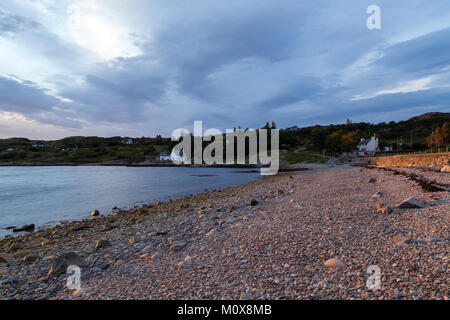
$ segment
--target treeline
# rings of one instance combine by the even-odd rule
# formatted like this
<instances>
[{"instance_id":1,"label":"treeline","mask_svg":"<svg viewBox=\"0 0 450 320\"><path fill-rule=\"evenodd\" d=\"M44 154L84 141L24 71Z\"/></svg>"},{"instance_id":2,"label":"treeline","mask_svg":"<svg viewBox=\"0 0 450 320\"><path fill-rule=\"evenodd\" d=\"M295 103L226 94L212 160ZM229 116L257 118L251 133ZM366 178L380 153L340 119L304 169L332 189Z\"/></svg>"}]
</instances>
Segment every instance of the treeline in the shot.
<instances>
[{"instance_id":1,"label":"treeline","mask_svg":"<svg viewBox=\"0 0 450 320\"><path fill-rule=\"evenodd\" d=\"M438 147L438 148L446 146L450 144L450 122L446 122L441 126L443 127L437 127L427 138L428 142L428 146L431 148Z\"/></svg>"},{"instance_id":2,"label":"treeline","mask_svg":"<svg viewBox=\"0 0 450 320\"><path fill-rule=\"evenodd\" d=\"M322 126L318 125L300 128L294 127L279 130L280 142L280 148L289 151L298 151L325 152L330 155L334 155L355 150L361 138L369 138L375 134L379 139L379 146L382 151L385 146L392 146L394 151L420 151L429 148L449 146L450 113L428 113L404 121L373 124L364 122L354 123L350 120L343 124ZM136 162L153 161L162 152L170 152L176 143L168 138L163 138L160 134L154 137L126 138L117 136L106 138L92 136L88 137L76 136L53 141L37 141L21 138L0 139L0 162L17 163L29 162L58 163L66 162L75 163L97 163L121 161L126 162ZM266 129L277 129L274 121L265 123L261 128ZM246 155L249 151L248 144L246 146ZM203 142L203 148L210 142ZM270 141L268 137L268 147L270 150Z\"/></svg>"},{"instance_id":3,"label":"treeline","mask_svg":"<svg viewBox=\"0 0 450 320\"><path fill-rule=\"evenodd\" d=\"M442 127L445 123L450 121L450 113L429 113L403 121L373 124L364 122L356 123L352 123L350 119L344 124L321 126L320 125L298 128L294 127L280 130L280 143L282 148L289 149L294 149L300 146L307 150L324 151L331 154L344 152L357 145L362 137L367 139L375 134L379 139L379 146L382 151L387 146L391 146L397 149L397 144L400 151L416 151L425 150L429 145L429 137L437 128Z\"/></svg>"}]
</instances>

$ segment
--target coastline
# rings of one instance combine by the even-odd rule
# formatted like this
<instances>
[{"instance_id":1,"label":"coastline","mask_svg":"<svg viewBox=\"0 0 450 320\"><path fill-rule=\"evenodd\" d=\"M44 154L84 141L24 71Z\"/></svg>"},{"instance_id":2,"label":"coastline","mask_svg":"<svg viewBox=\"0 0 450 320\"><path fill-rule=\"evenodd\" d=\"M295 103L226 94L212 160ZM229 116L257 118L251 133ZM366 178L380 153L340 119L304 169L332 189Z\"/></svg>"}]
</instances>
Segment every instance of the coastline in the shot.
<instances>
[{"instance_id":1,"label":"coastline","mask_svg":"<svg viewBox=\"0 0 450 320\"><path fill-rule=\"evenodd\" d=\"M156 163L152 162L148 163L138 163L118 162L116 163L84 163L80 164L74 163L22 163L18 164L8 163L0 163L0 167L9 167L13 166L22 167L31 167L54 166L116 166L139 167L185 167L208 168L261 168L265 166L254 164L232 164L212 165L208 165L204 164L200 165L190 164L182 164L178 165L171 162L166 162Z\"/></svg>"},{"instance_id":2,"label":"coastline","mask_svg":"<svg viewBox=\"0 0 450 320\"><path fill-rule=\"evenodd\" d=\"M369 299L388 298L393 299L408 298L400 287L388 286L377 292L364 290L366 263L380 264L389 276L388 282L396 283L391 264L402 265L407 271L408 261L415 261L422 266L432 256L432 268L449 266L445 253L448 249L448 203L449 198L446 192L426 193L415 183L383 170L372 170L344 165L337 166L305 164L308 170L270 176L242 185L134 208L130 210L117 210L114 215L89 218L74 222L58 225L32 233L0 240L0 251L15 256L8 264L0 264L0 298L111 299L245 298L250 299L289 297L306 299L351 297ZM82 268L87 291L75 293L64 287L65 275L58 277L46 276L54 258L70 250L85 258L89 268ZM395 203L412 194L426 203L437 203L424 209L415 209L392 215L380 215L375 208L378 200L371 195L380 190L385 196L383 202ZM445 290L438 286L419 290L416 282L407 272L397 273L404 283L424 297L444 298ZM348 265L342 272L322 266L325 260L338 255ZM405 241L426 238L432 228L437 241L427 245ZM139 281L133 282L133 278L142 279L148 271L154 275L144 283L153 289L145 291ZM112 246L103 248L94 248L98 240L107 240ZM194 290L194 283L189 282L192 277L203 283L200 290ZM228 280L217 288L211 287L216 278ZM441 272L440 281L444 285L449 271ZM174 250L173 243L184 240L182 248ZM441 222L440 226L427 218L430 214ZM120 274L133 275L124 284ZM376 176L378 183L367 183L368 177ZM346 290L340 289L338 279L344 281ZM253 206L248 205L252 198L259 202ZM404 262L400 256L410 256ZM30 283L37 283L38 288L33 288ZM350 192L356 188L360 193Z\"/></svg>"}]
</instances>

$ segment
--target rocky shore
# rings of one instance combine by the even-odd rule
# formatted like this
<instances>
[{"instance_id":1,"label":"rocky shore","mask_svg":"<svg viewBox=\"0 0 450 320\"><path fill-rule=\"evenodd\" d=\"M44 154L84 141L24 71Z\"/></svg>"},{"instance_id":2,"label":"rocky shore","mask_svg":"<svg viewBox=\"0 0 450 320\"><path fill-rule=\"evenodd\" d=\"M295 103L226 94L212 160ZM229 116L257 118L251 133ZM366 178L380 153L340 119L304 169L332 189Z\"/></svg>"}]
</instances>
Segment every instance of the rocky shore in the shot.
<instances>
[{"instance_id":1,"label":"rocky shore","mask_svg":"<svg viewBox=\"0 0 450 320\"><path fill-rule=\"evenodd\" d=\"M136 208L129 211L117 210L114 215L92 217L75 223L62 223L48 229L0 240L0 299L7 299L447 299L450 275L449 266L449 226L450 196L448 191L427 192L420 184L405 175L385 170L358 167L308 164L306 171L290 172L266 178L245 185ZM81 266L81 290L67 289L67 275L64 270L69 263ZM375 265L380 271L380 289L367 289L368 267ZM450 174L421 170L420 176L449 185ZM398 205L413 196L409 203Z\"/></svg>"}]
</instances>

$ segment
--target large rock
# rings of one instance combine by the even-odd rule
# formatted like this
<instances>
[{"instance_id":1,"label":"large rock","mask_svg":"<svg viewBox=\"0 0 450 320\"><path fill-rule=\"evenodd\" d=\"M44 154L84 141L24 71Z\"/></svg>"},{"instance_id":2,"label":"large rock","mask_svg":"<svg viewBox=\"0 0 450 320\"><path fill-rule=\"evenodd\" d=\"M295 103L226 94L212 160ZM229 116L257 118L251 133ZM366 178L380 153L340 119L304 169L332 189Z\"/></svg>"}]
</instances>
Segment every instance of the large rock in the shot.
<instances>
[{"instance_id":1,"label":"large rock","mask_svg":"<svg viewBox=\"0 0 450 320\"><path fill-rule=\"evenodd\" d=\"M14 227L13 232L20 232L25 231L29 232L34 231L35 227L35 225L33 224L28 224L30 225L25 225L19 228L15 228Z\"/></svg>"},{"instance_id":2,"label":"large rock","mask_svg":"<svg viewBox=\"0 0 450 320\"><path fill-rule=\"evenodd\" d=\"M402 209L419 208L423 208L426 207L415 198L414 197L410 197L399 204L395 207Z\"/></svg>"},{"instance_id":3,"label":"large rock","mask_svg":"<svg viewBox=\"0 0 450 320\"><path fill-rule=\"evenodd\" d=\"M103 248L110 247L111 245L110 241L106 240L102 240L104 239L97 241L95 245L95 248Z\"/></svg>"},{"instance_id":4,"label":"large rock","mask_svg":"<svg viewBox=\"0 0 450 320\"><path fill-rule=\"evenodd\" d=\"M380 212L384 214L389 214L393 212L393 209L392 208L380 203L378 203L377 206L377 212Z\"/></svg>"},{"instance_id":5,"label":"large rock","mask_svg":"<svg viewBox=\"0 0 450 320\"><path fill-rule=\"evenodd\" d=\"M175 251L178 251L184 248L187 244L187 242L183 240L176 240L178 241L173 241L172 245L172 249Z\"/></svg>"},{"instance_id":6,"label":"large rock","mask_svg":"<svg viewBox=\"0 0 450 320\"><path fill-rule=\"evenodd\" d=\"M24 256L22 260L24 262L32 262L38 259L40 257L34 254L30 254L25 256Z\"/></svg>"},{"instance_id":7,"label":"large rock","mask_svg":"<svg viewBox=\"0 0 450 320\"><path fill-rule=\"evenodd\" d=\"M100 214L101 213L97 210L95 210L91 212L91 216L99 216Z\"/></svg>"},{"instance_id":8,"label":"large rock","mask_svg":"<svg viewBox=\"0 0 450 320\"><path fill-rule=\"evenodd\" d=\"M186 256L184 259L184 260L177 264L179 266L177 267L186 268L192 265L192 258L190 256Z\"/></svg>"},{"instance_id":9,"label":"large rock","mask_svg":"<svg viewBox=\"0 0 450 320\"><path fill-rule=\"evenodd\" d=\"M74 265L80 267L87 267L88 265L86 261L81 257L75 253L74 252L70 252L65 254L64 254L56 259L52 264L48 274L49 275L59 276L63 273L67 272L67 268L71 265Z\"/></svg>"},{"instance_id":10,"label":"large rock","mask_svg":"<svg viewBox=\"0 0 450 320\"><path fill-rule=\"evenodd\" d=\"M255 199L251 199L249 202L249 205L252 206L256 206L258 203L259 202Z\"/></svg>"},{"instance_id":11,"label":"large rock","mask_svg":"<svg viewBox=\"0 0 450 320\"><path fill-rule=\"evenodd\" d=\"M19 251L13 254L14 258L21 258L28 255L32 253L31 250L22 250L24 251Z\"/></svg>"},{"instance_id":12,"label":"large rock","mask_svg":"<svg viewBox=\"0 0 450 320\"><path fill-rule=\"evenodd\" d=\"M98 251L97 250L97 249L91 246L92 245L87 245L83 250L84 253L87 254L92 254Z\"/></svg>"},{"instance_id":13,"label":"large rock","mask_svg":"<svg viewBox=\"0 0 450 320\"><path fill-rule=\"evenodd\" d=\"M344 262L337 258L332 258L328 260L323 264L326 266L332 268L342 268L346 266Z\"/></svg>"},{"instance_id":14,"label":"large rock","mask_svg":"<svg viewBox=\"0 0 450 320\"><path fill-rule=\"evenodd\" d=\"M0 252L0 262L4 263L8 263L12 260L13 260L14 257L10 254L2 252Z\"/></svg>"},{"instance_id":15,"label":"large rock","mask_svg":"<svg viewBox=\"0 0 450 320\"><path fill-rule=\"evenodd\" d=\"M445 165L441 168L440 172L441 170L441 172L450 173L450 165Z\"/></svg>"}]
</instances>

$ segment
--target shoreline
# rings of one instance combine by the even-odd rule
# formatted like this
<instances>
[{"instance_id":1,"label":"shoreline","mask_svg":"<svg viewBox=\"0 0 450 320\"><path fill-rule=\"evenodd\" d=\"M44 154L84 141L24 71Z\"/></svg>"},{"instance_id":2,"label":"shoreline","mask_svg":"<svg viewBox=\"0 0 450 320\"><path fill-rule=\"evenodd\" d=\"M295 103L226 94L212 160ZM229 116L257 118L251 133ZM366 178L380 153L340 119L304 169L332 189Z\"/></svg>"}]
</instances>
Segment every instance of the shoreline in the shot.
<instances>
[{"instance_id":1,"label":"shoreline","mask_svg":"<svg viewBox=\"0 0 450 320\"><path fill-rule=\"evenodd\" d=\"M173 165L160 165L156 166L148 166L151 167L168 167L201 168L246 169L259 169L262 168L257 166L237 165L231 165L227 166L217 165L208 166L204 165L179 165L181 166ZM279 173L285 173L302 171L308 169L301 166L302 165L285 165L279 169ZM61 222L62 221L57 220L55 221L49 221L41 225L37 225L33 232L43 231L44 230L52 227ZM26 236L28 232L22 232L14 233L11 231L10 233L0 236L0 242L3 238ZM211 191L200 191L197 193L191 194L189 193L176 195L174 199L179 200L183 199L192 195L196 195L211 192ZM78 217L71 219L64 219L63 221L67 223L76 223L81 221L86 218L92 219L92 217L88 216L84 218ZM172 197L166 196L149 203L141 203L141 205L151 205L158 202L165 202ZM113 214L117 211L115 207L107 210L105 215L102 211L102 216L107 216ZM128 207L122 208L121 211L128 211L140 206L136 204L132 204ZM233 173L258 173L258 170L251 170L249 171L233 171ZM22 227L21 226L12 224L4 227L4 230ZM219 189L212 189L212 191L227 189L231 187L224 187ZM145 166L136 165L128 167L149 167ZM246 184L234 185L236 186L242 186ZM86 167L91 165L82 165ZM29 224L34 223L31 220ZM59 166L67 166L62 164Z\"/></svg>"},{"instance_id":2,"label":"shoreline","mask_svg":"<svg viewBox=\"0 0 450 320\"><path fill-rule=\"evenodd\" d=\"M189 298L239 298L258 299L266 295L270 298L281 298L280 292L290 292L287 297L295 298L295 290L291 291L294 277L303 299L339 297L375 298L382 297L394 299L407 298L401 291L397 297L392 287L375 292L351 289L365 282L366 278L347 280L348 293L325 290L315 274L327 277L328 287L334 288L333 276L343 275L360 270L361 260L349 252L344 239L350 243L363 245L364 250L387 250L382 259L413 254L418 250L406 249L407 243L396 240L403 232L406 239L426 238L421 231L436 228L420 211L433 212L442 224L433 235L440 241L431 244L434 249L432 262L446 265L449 260L440 261L439 254L448 250L448 231L441 229L447 224L448 192L424 193L416 183L387 171L347 166L313 165L301 165L309 170L266 177L246 184L125 210L119 210L113 215L85 219L52 227L32 233L0 240L0 251L17 256L5 266L0 264L0 297L68 299L88 299L109 298L103 286L109 287L113 293L111 298L166 299ZM64 287L65 275L56 278L46 275L54 258L70 250L85 258L89 268L83 268L83 275L89 290L76 294ZM381 215L376 213L375 205L378 200L371 197L377 188L386 194L383 201L396 202L411 194L428 203L436 202L436 196L442 200L428 209L408 210L399 215ZM188 278L193 277L207 286L219 273L221 278L230 276L222 266L226 266L251 284L248 288L230 279L234 285L228 288L205 287L197 292L190 287ZM147 269L158 279L158 290L147 280L143 281L154 289L143 293L141 284L130 282L133 277L141 278ZM337 273L323 266L324 260L337 255L348 264L348 269ZM388 243L379 242L380 232L385 224L402 226L396 234L381 232ZM280 263L281 270L274 269L271 275L261 275L273 255ZM445 297L438 285L421 293L426 296ZM104 239L111 243L110 247L94 248L96 242ZM421 254L430 259L429 252L419 252L413 259L426 263ZM370 190L360 189L360 194L340 189L357 188L362 184ZM350 229L340 236L342 240L333 239L339 235L337 227ZM173 245L178 240L185 244L180 250L174 250ZM372 176L383 182L367 183L367 178ZM27 283L39 283L39 290L31 289ZM123 286L134 287L136 292L122 291ZM410 215L425 225L413 223L408 219ZM384 270L392 267L377 258ZM409 279L406 284L416 289L417 283ZM213 273L206 275L201 272L205 266ZM354 217L352 206L357 208L359 218ZM252 198L259 202L252 207L249 203ZM120 274L131 275L130 279L121 278ZM261 262L265 267L259 271L258 266ZM397 190L405 184L410 187ZM178 282L184 283L185 292ZM308 274L309 268L316 273ZM21 261L26 257L31 261ZM14 244L14 250L8 250Z\"/></svg>"},{"instance_id":3,"label":"shoreline","mask_svg":"<svg viewBox=\"0 0 450 320\"><path fill-rule=\"evenodd\" d=\"M36 167L59 166L115 166L138 167L183 167L206 168L263 168L264 166L256 164L232 164L212 165L208 165L204 164L200 165L190 164L182 164L178 165L170 162L166 163L85 163L81 164L71 163L23 163L19 164L3 163L0 164L0 167Z\"/></svg>"}]
</instances>

